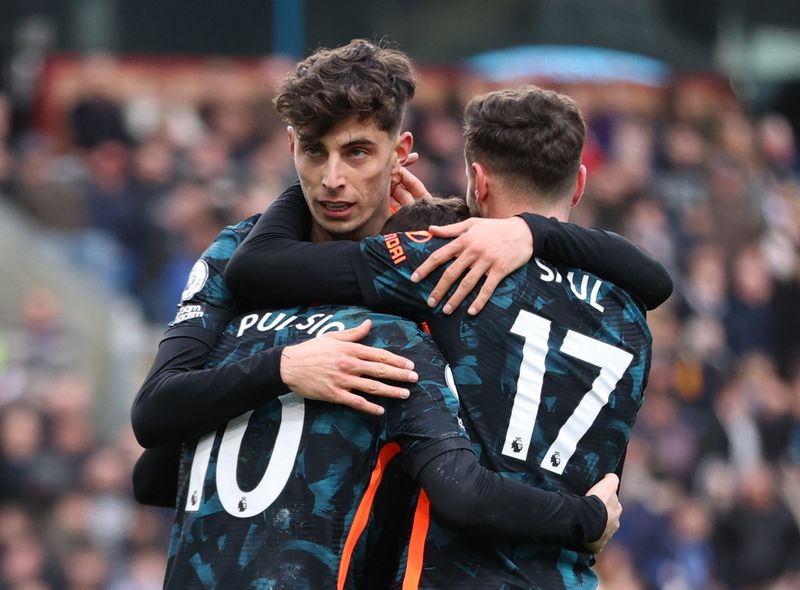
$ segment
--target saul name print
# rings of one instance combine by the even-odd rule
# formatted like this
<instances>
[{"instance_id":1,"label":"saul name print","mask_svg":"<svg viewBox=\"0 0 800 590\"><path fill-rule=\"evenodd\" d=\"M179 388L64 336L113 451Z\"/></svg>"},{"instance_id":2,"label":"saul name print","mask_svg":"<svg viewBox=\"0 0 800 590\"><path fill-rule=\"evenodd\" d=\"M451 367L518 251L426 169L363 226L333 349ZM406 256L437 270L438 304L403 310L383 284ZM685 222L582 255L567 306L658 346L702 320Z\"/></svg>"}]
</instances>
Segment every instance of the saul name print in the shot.
<instances>
[{"instance_id":1,"label":"saul name print","mask_svg":"<svg viewBox=\"0 0 800 590\"><path fill-rule=\"evenodd\" d=\"M567 272L566 279L570 286L572 293L581 301L588 304L599 311L604 313L604 307L598 303L599 294L603 283L600 279L595 278L583 273L578 284L576 280L574 271ZM538 278L545 282L555 282L559 284L563 282L563 278L559 271L538 258L535 258L535 264L544 271Z\"/></svg>"}]
</instances>

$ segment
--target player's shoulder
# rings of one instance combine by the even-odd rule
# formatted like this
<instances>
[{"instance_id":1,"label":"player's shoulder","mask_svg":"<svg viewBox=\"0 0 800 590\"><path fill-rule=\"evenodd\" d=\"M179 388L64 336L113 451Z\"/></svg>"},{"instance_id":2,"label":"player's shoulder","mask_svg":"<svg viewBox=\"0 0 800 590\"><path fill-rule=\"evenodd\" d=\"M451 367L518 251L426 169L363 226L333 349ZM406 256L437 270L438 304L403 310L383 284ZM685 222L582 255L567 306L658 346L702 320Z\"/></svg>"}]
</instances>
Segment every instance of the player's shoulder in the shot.
<instances>
[{"instance_id":1,"label":"player's shoulder","mask_svg":"<svg viewBox=\"0 0 800 590\"><path fill-rule=\"evenodd\" d=\"M370 334L374 337L379 337L386 343L394 337L398 340L411 338L416 336L428 338L421 325L407 318L389 313L381 312L361 306L322 305L313 307L314 310L322 310L332 314L334 320L340 323L346 328L356 327L366 320L370 320L372 324Z\"/></svg>"},{"instance_id":2,"label":"player's shoulder","mask_svg":"<svg viewBox=\"0 0 800 590\"><path fill-rule=\"evenodd\" d=\"M449 239L434 237L427 229L403 232L396 232L364 238L361 242L361 250L371 255L390 259L394 265L400 264L415 256L426 255L447 243Z\"/></svg>"},{"instance_id":3,"label":"player's shoulder","mask_svg":"<svg viewBox=\"0 0 800 590\"><path fill-rule=\"evenodd\" d=\"M548 292L559 295L556 299L564 299L577 310L583 310L587 314L594 315L601 319L611 319L640 324L646 327L646 308L643 302L624 289L609 280L579 268L549 262L535 257L524 269L524 275L518 275L525 287L535 292Z\"/></svg>"},{"instance_id":4,"label":"player's shoulder","mask_svg":"<svg viewBox=\"0 0 800 590\"><path fill-rule=\"evenodd\" d=\"M230 258L235 250L247 236L260 218L260 214L256 214L246 219L234 224L224 227L201 256L202 259L225 260Z\"/></svg>"},{"instance_id":5,"label":"player's shoulder","mask_svg":"<svg viewBox=\"0 0 800 590\"><path fill-rule=\"evenodd\" d=\"M422 360L436 364L443 364L444 360L439 349L423 324L395 315L372 312L370 318L373 324L372 331L376 340L376 345L384 347L396 353L409 358L416 363Z\"/></svg>"}]
</instances>

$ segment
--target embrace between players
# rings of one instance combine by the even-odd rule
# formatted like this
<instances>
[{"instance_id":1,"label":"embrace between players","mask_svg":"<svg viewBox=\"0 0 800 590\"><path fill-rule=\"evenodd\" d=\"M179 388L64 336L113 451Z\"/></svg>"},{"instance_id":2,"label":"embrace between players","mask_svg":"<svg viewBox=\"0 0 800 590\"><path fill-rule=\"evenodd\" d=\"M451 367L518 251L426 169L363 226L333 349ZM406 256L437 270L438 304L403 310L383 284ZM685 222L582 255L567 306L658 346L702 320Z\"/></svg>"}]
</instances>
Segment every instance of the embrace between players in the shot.
<instances>
[{"instance_id":1,"label":"embrace between players","mask_svg":"<svg viewBox=\"0 0 800 590\"><path fill-rule=\"evenodd\" d=\"M359 39L333 50L319 50L298 64L280 88L274 104L288 124L289 146L299 178L265 213L224 229L193 268L175 319L165 334L152 368L134 402L132 426L145 451L134 472L134 490L142 502L176 507L164 588L595 589L594 558L618 527L621 510L616 493L628 439L647 384L651 341L644 313L669 297L672 283L662 266L618 235L564 223L583 193L587 170L580 164L585 124L570 98L531 86L479 95L464 110L467 199L434 200L405 166L413 161L411 134L401 131L403 113L415 90L411 65L406 55ZM454 223L431 234L426 228Z\"/></svg>"}]
</instances>

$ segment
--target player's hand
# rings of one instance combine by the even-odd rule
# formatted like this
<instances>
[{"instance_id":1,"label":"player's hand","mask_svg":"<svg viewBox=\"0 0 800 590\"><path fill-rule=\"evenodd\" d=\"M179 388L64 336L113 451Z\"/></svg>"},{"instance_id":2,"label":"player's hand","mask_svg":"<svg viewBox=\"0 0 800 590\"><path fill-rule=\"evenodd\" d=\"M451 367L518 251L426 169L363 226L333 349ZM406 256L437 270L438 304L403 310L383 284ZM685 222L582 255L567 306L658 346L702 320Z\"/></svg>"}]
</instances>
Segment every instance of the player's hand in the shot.
<instances>
[{"instance_id":1,"label":"player's hand","mask_svg":"<svg viewBox=\"0 0 800 590\"><path fill-rule=\"evenodd\" d=\"M585 544L586 548L591 552L596 554L601 552L612 536L616 533L620 526L620 517L622 513L622 507L619 501L617 494L619 483L619 479L617 475L609 473L589 490L586 495L595 495L605 504L608 514L606 527L600 538L593 542Z\"/></svg>"},{"instance_id":2,"label":"player's hand","mask_svg":"<svg viewBox=\"0 0 800 590\"><path fill-rule=\"evenodd\" d=\"M292 391L305 398L341 404L370 414L381 415L384 410L380 405L371 402L353 391L394 398L408 398L410 390L389 385L376 379L381 379L414 383L418 378L411 361L388 351L356 343L368 334L372 323L368 319L358 327L321 336L299 344L285 347L281 355L280 372L282 380Z\"/></svg>"},{"instance_id":3,"label":"player's hand","mask_svg":"<svg viewBox=\"0 0 800 590\"><path fill-rule=\"evenodd\" d=\"M475 287L482 278L486 279L476 298L467 311L471 315L475 315L481 311L502 279L528 262L533 254L533 238L527 223L519 217L505 219L490 219L472 218L459 223L443 226L430 226L430 231L435 236L455 239L432 253L412 274L411 280L418 283L439 266L455 258L451 265L445 271L429 296L428 305L434 307L438 304L457 280L463 276L458 287L442 309L445 314L452 313Z\"/></svg>"},{"instance_id":4,"label":"player's hand","mask_svg":"<svg viewBox=\"0 0 800 590\"><path fill-rule=\"evenodd\" d=\"M392 178L390 188L390 207L394 211L404 206L412 204L419 199L430 198L430 194L425 186L414 174L409 171L407 167L418 161L419 157L416 152L412 152L406 159L402 166L396 166L392 172Z\"/></svg>"}]
</instances>

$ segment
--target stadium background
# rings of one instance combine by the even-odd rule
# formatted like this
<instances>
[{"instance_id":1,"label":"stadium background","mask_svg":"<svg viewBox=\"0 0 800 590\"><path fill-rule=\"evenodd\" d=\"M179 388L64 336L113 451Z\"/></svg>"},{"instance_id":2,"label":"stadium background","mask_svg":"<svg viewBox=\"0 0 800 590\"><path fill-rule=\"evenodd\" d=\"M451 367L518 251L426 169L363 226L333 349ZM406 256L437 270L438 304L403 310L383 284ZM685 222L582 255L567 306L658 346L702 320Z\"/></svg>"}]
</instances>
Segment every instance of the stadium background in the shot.
<instances>
[{"instance_id":1,"label":"stadium background","mask_svg":"<svg viewBox=\"0 0 800 590\"><path fill-rule=\"evenodd\" d=\"M677 290L669 302L650 315L655 351L646 402L630 444L622 490L623 528L598 561L603 590L800 589L800 315L800 169L796 141L800 120L800 4L786 0L601 0L345 2L240 0L235 3L179 0L0 0L0 290L0 589L160 589L170 513L137 507L130 498L130 469L139 452L128 425L128 409L193 261L222 225L260 210L293 178L282 126L270 109L271 87L295 60L317 46L334 46L359 36L390 40L418 61L421 85L407 121L423 159L414 169L434 192L463 192L459 113L466 99L479 91L531 81L567 92L577 99L589 120L589 185L574 221L620 231L659 258L673 273Z\"/></svg>"}]
</instances>

